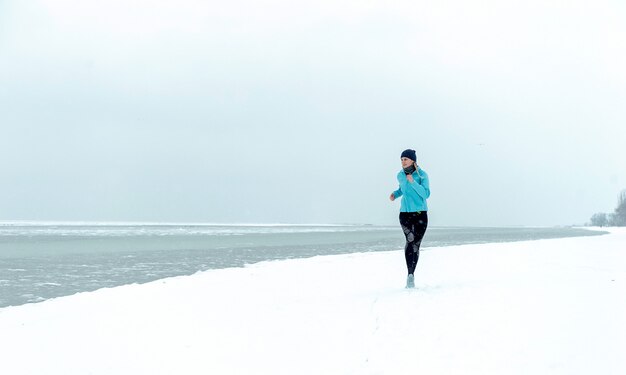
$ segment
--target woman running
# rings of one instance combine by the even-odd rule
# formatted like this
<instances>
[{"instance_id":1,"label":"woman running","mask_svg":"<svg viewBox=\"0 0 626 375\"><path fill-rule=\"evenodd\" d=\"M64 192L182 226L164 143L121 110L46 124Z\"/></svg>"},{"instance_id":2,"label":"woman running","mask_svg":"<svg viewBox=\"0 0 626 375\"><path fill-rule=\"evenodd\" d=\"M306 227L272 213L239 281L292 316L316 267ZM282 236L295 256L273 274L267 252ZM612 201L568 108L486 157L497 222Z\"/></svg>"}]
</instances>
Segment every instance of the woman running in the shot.
<instances>
[{"instance_id":1,"label":"woman running","mask_svg":"<svg viewBox=\"0 0 626 375\"><path fill-rule=\"evenodd\" d=\"M422 239L426 231L428 223L426 199L430 197L429 181L427 173L416 164L417 159L415 150L407 149L401 153L401 162L403 170L398 173L397 178L399 185L399 189L393 192L389 197L392 202L398 197L402 197L399 218L400 223L406 239L405 250L405 256L408 272L406 288L414 288L414 274L419 256L419 250Z\"/></svg>"}]
</instances>

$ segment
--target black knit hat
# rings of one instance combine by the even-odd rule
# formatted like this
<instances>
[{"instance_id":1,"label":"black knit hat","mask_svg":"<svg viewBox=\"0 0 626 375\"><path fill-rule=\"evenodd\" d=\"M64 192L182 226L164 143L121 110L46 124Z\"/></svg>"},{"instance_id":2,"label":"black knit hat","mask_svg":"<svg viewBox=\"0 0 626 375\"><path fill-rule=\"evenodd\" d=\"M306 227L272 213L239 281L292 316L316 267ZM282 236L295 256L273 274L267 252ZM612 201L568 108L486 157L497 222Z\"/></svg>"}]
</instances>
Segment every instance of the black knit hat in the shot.
<instances>
[{"instance_id":1,"label":"black knit hat","mask_svg":"<svg viewBox=\"0 0 626 375\"><path fill-rule=\"evenodd\" d=\"M418 160L417 159L416 155L416 151L411 149L406 149L408 150L404 150L401 155L401 158L404 157L408 158L414 161Z\"/></svg>"}]
</instances>

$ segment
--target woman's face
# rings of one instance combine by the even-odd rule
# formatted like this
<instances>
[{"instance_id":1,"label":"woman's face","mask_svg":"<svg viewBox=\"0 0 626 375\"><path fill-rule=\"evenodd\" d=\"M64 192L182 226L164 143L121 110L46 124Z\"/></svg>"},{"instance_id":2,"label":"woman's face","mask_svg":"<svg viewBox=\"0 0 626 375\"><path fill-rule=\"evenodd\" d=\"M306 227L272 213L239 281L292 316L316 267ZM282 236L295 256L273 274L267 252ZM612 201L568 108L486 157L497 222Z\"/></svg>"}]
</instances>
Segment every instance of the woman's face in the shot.
<instances>
[{"instance_id":1,"label":"woman's face","mask_svg":"<svg viewBox=\"0 0 626 375\"><path fill-rule=\"evenodd\" d=\"M401 159L402 168L406 168L413 164L415 162L409 158L403 157Z\"/></svg>"}]
</instances>

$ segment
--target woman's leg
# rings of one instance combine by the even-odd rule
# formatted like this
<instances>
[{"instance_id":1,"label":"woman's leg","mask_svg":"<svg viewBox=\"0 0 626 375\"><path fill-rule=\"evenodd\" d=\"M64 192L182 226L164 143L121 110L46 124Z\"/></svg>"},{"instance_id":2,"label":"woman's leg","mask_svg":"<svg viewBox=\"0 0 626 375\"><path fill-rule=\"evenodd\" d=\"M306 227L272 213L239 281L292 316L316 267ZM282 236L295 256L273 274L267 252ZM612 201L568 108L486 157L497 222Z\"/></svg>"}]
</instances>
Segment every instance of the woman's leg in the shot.
<instances>
[{"instance_id":1,"label":"woman's leg","mask_svg":"<svg viewBox=\"0 0 626 375\"><path fill-rule=\"evenodd\" d=\"M408 273L409 275L414 273L415 268L417 261L413 249L413 244L415 239L414 228L414 213L404 212L400 212L400 223L406 240L405 245L405 257Z\"/></svg>"},{"instance_id":2,"label":"woman's leg","mask_svg":"<svg viewBox=\"0 0 626 375\"><path fill-rule=\"evenodd\" d=\"M408 274L413 274L419 259L419 249L428 224L427 212L425 211L418 213L412 213L400 212L400 223L406 238L405 251L405 258L407 266Z\"/></svg>"}]
</instances>

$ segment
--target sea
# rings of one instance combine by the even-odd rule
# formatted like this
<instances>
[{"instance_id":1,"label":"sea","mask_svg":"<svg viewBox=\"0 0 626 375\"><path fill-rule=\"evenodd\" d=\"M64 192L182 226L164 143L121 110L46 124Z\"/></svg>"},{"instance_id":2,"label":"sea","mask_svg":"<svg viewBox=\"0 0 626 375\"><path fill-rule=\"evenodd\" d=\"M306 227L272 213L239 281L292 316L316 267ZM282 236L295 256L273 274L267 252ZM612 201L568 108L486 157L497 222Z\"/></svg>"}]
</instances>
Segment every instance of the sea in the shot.
<instances>
[{"instance_id":1,"label":"sea","mask_svg":"<svg viewBox=\"0 0 626 375\"><path fill-rule=\"evenodd\" d=\"M222 224L130 223L0 223L0 308L40 302L48 299L128 284L148 282L172 276L189 275L205 270L244 266L258 262L336 254L383 251L401 251L404 247L404 236L399 226L353 225ZM422 251L436 251L438 247L467 244L496 243L554 238L600 235L604 232L568 227L495 227L433 227L428 228L422 243Z\"/></svg>"}]
</instances>

